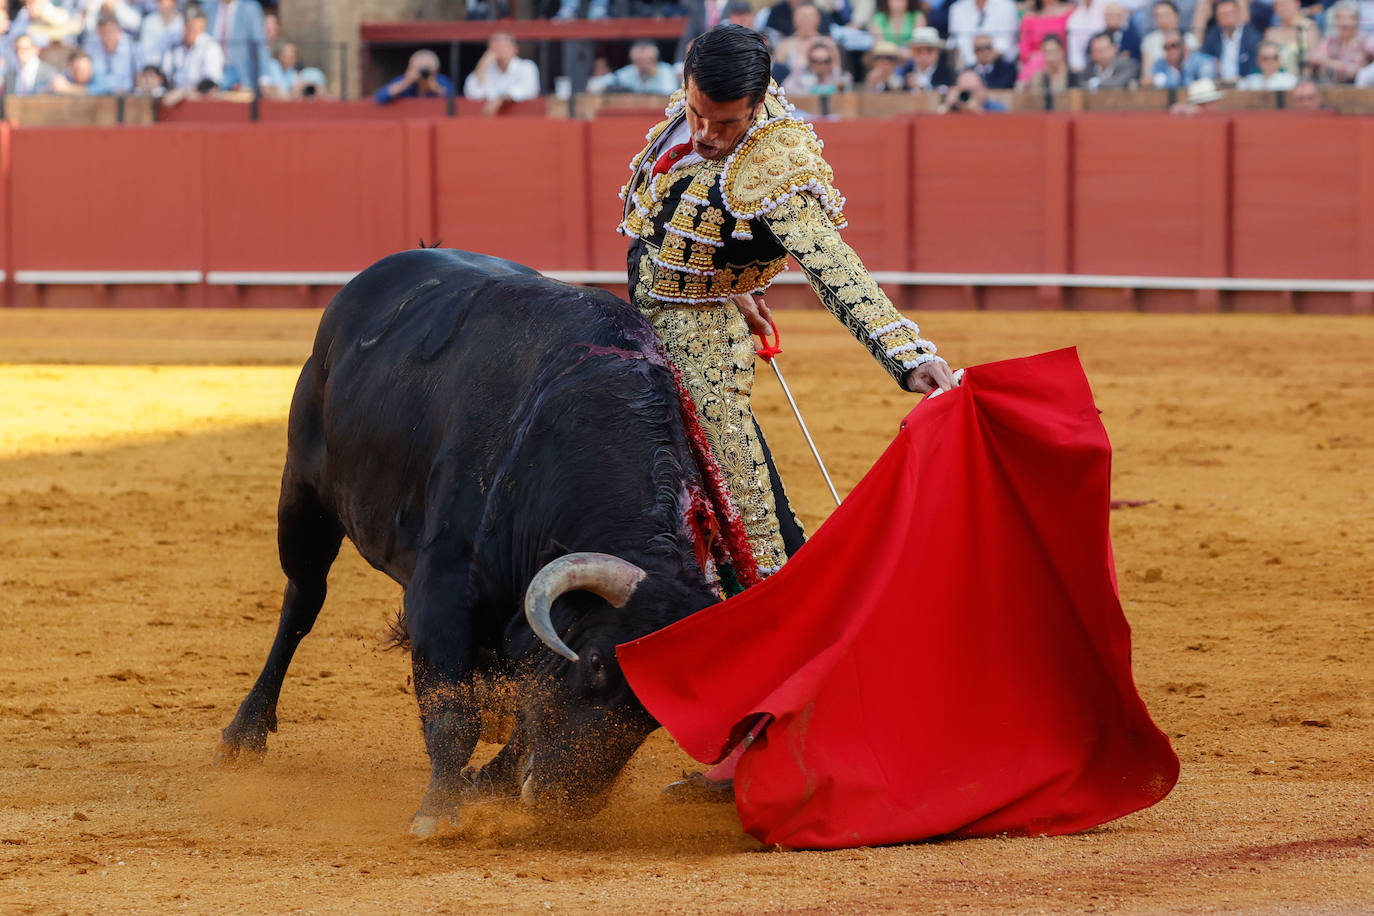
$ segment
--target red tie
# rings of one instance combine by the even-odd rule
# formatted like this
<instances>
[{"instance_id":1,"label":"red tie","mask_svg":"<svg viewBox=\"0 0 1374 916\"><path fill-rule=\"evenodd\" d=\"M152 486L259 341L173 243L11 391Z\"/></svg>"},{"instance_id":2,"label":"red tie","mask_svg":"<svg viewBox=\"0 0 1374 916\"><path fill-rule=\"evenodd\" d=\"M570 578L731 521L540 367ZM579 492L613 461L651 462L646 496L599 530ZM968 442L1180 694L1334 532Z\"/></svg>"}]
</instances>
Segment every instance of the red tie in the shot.
<instances>
[{"instance_id":1,"label":"red tie","mask_svg":"<svg viewBox=\"0 0 1374 916\"><path fill-rule=\"evenodd\" d=\"M675 163L692 150L692 143L689 141L669 148L656 162L652 172L655 176L666 173Z\"/></svg>"}]
</instances>

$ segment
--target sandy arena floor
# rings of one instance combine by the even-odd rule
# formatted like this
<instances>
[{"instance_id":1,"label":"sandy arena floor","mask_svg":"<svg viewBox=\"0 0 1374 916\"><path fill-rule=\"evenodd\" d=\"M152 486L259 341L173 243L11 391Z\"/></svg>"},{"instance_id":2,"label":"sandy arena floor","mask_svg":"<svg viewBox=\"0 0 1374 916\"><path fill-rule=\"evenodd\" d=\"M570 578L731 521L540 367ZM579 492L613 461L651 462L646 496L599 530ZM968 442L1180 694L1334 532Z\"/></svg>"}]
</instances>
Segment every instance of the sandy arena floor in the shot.
<instances>
[{"instance_id":1,"label":"sandy arena floor","mask_svg":"<svg viewBox=\"0 0 1374 916\"><path fill-rule=\"evenodd\" d=\"M273 634L282 580L275 557L274 513L289 393L318 316L304 312L0 312L0 912L15 912L818 912L1374 912L1374 322L1357 318L1047 314L927 314L921 324L952 358L970 364L1077 344L1116 448L1114 497L1155 502L1112 515L1123 597L1135 635L1135 673L1144 698L1184 761L1180 786L1159 806L1077 837L985 840L821 853L766 851L740 832L729 807L664 807L656 791L689 762L660 731L629 766L607 811L590 822L541 832L515 808L480 807L457 833L421 846L403 832L428 778L405 656L377 649L399 590L345 547L320 622L297 656L264 765L239 772L211 768L215 742L259 668ZM867 469L914 400L896 390L826 314L785 313L788 377L843 491ZM825 516L829 500L771 378L760 375L760 411L796 501L812 528Z\"/></svg>"}]
</instances>

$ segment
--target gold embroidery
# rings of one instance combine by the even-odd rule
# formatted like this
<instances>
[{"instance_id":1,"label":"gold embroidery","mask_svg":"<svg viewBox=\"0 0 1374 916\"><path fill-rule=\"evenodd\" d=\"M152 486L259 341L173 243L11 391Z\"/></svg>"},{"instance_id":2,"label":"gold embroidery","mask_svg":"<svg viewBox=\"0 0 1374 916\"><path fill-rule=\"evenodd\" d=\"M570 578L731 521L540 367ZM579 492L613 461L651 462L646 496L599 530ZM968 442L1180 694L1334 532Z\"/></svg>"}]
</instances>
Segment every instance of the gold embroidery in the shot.
<instances>
[{"instance_id":1,"label":"gold embroidery","mask_svg":"<svg viewBox=\"0 0 1374 916\"><path fill-rule=\"evenodd\" d=\"M729 159L721 184L727 209L739 219L748 219L767 213L801 190L808 190L819 197L836 225L843 225L842 198L833 186L833 171L823 158L820 143L808 125L790 117L754 127Z\"/></svg>"},{"instance_id":2,"label":"gold embroidery","mask_svg":"<svg viewBox=\"0 0 1374 916\"><path fill-rule=\"evenodd\" d=\"M712 271L714 260L714 246L697 241L693 241L690 246L691 254L687 266L696 270L707 272Z\"/></svg>"},{"instance_id":3,"label":"gold embroidery","mask_svg":"<svg viewBox=\"0 0 1374 916\"><path fill-rule=\"evenodd\" d=\"M790 198L764 218L783 246L797 257L822 304L838 318L900 384L908 371L902 364L929 350L928 343L917 338L914 324L905 321L869 274L856 254L843 240L822 204L810 194L799 194ZM886 353L898 347L908 348L892 357Z\"/></svg>"},{"instance_id":4,"label":"gold embroidery","mask_svg":"<svg viewBox=\"0 0 1374 916\"><path fill-rule=\"evenodd\" d=\"M647 257L641 261L641 282L635 297L679 370L693 400L701 425L720 466L759 566L775 569L785 561L785 552L763 448L757 434L750 402L754 373L754 343L742 316L734 306L705 308L674 307L640 298L645 268L653 268Z\"/></svg>"}]
</instances>

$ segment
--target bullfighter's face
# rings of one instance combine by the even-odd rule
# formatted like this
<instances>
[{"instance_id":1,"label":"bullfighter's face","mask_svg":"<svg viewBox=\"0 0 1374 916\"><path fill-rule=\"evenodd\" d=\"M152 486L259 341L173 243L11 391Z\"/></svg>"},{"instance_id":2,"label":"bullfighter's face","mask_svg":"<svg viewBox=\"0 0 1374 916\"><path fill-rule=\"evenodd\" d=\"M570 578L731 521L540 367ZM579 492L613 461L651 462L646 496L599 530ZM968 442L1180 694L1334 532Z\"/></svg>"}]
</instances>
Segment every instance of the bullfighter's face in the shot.
<instances>
[{"instance_id":1,"label":"bullfighter's face","mask_svg":"<svg viewBox=\"0 0 1374 916\"><path fill-rule=\"evenodd\" d=\"M694 152L706 160L720 160L728 156L752 125L763 103L752 104L746 97L724 102L716 102L700 91L689 77L686 83L686 116Z\"/></svg>"}]
</instances>

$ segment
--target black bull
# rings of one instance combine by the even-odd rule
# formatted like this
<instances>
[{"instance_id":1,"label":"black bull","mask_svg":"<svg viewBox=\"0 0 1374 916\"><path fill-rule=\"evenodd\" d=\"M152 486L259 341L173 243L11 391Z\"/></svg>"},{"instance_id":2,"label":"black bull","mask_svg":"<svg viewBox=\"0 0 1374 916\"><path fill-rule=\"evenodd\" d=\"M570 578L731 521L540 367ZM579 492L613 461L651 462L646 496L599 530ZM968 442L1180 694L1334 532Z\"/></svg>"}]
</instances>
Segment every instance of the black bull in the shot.
<instances>
[{"instance_id":1,"label":"black bull","mask_svg":"<svg viewBox=\"0 0 1374 916\"><path fill-rule=\"evenodd\" d=\"M287 579L279 626L262 673L223 734L222 757L264 750L288 664L325 600L327 573L346 535L367 561L404 587L404 615L432 780L411 829L426 835L441 815L455 819L463 802L485 793L515 793L548 811L596 811L618 772L656 724L632 694L615 660L615 645L660 628L717 600L694 553L686 516L700 473L687 438L676 385L647 323L632 306L607 293L561 284L511 262L464 252L424 249L389 256L351 281L328 306L294 393L278 514L279 557ZM470 688L476 678L497 672L521 684L515 736L483 770L465 769L479 737L480 719Z\"/></svg>"}]
</instances>

